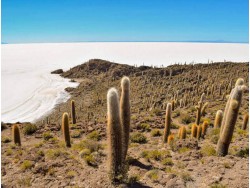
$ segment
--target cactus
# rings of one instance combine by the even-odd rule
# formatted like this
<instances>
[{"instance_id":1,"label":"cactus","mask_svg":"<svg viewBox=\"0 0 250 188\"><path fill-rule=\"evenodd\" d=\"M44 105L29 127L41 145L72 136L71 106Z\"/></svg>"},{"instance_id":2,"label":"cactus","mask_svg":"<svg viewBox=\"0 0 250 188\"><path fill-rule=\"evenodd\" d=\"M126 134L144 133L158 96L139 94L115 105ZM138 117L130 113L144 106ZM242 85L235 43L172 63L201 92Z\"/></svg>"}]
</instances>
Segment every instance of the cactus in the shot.
<instances>
[{"instance_id":1,"label":"cactus","mask_svg":"<svg viewBox=\"0 0 250 188\"><path fill-rule=\"evenodd\" d=\"M119 99L117 91L115 88L111 88L108 92L107 97L107 126L108 147L108 164L110 176L111 181L113 182L118 181L118 176L120 175L122 168L122 148L121 129L121 125L119 107Z\"/></svg>"},{"instance_id":2,"label":"cactus","mask_svg":"<svg viewBox=\"0 0 250 188\"><path fill-rule=\"evenodd\" d=\"M12 128L12 135L14 143L15 144L21 146L21 142L20 131L19 126L16 124L14 124Z\"/></svg>"},{"instance_id":3,"label":"cactus","mask_svg":"<svg viewBox=\"0 0 250 188\"><path fill-rule=\"evenodd\" d=\"M180 135L180 139L186 139L186 130L185 126L182 126L181 128Z\"/></svg>"},{"instance_id":4,"label":"cactus","mask_svg":"<svg viewBox=\"0 0 250 188\"><path fill-rule=\"evenodd\" d=\"M247 114L249 113L245 114L244 119L243 118L242 130L246 130L249 118L249 114Z\"/></svg>"},{"instance_id":5,"label":"cactus","mask_svg":"<svg viewBox=\"0 0 250 188\"><path fill-rule=\"evenodd\" d=\"M175 107L175 100L172 100L171 103L172 107L172 111L174 111Z\"/></svg>"},{"instance_id":6,"label":"cactus","mask_svg":"<svg viewBox=\"0 0 250 188\"><path fill-rule=\"evenodd\" d=\"M168 136L167 143L170 144L172 143L174 139L174 134L173 136L172 134Z\"/></svg>"},{"instance_id":7,"label":"cactus","mask_svg":"<svg viewBox=\"0 0 250 188\"><path fill-rule=\"evenodd\" d=\"M202 126L197 126L197 133L196 138L199 140L201 136L202 130Z\"/></svg>"},{"instance_id":8,"label":"cactus","mask_svg":"<svg viewBox=\"0 0 250 188\"><path fill-rule=\"evenodd\" d=\"M195 106L196 110L197 110L196 119L196 125L198 126L200 124L200 120L202 115L203 104L205 99L205 94L204 92L201 96L201 98L199 102L198 101L198 106ZM205 109L204 110L205 112Z\"/></svg>"},{"instance_id":9,"label":"cactus","mask_svg":"<svg viewBox=\"0 0 250 188\"><path fill-rule=\"evenodd\" d=\"M75 102L73 99L71 102L71 114L72 120L72 124L76 124L76 120L75 107Z\"/></svg>"},{"instance_id":10,"label":"cactus","mask_svg":"<svg viewBox=\"0 0 250 188\"><path fill-rule=\"evenodd\" d=\"M120 115L121 121L122 139L122 157L123 161L125 161L127 153L129 141L130 123L130 81L128 77L123 77L121 81L121 90L122 88L120 103Z\"/></svg>"},{"instance_id":11,"label":"cactus","mask_svg":"<svg viewBox=\"0 0 250 188\"><path fill-rule=\"evenodd\" d=\"M66 145L66 147L71 147L70 139L69 124L69 118L68 113L64 113L62 117L62 130Z\"/></svg>"},{"instance_id":12,"label":"cactus","mask_svg":"<svg viewBox=\"0 0 250 188\"><path fill-rule=\"evenodd\" d=\"M220 132L220 137L217 144L217 151L216 151L218 156L224 156L228 154L228 150L233 134L234 129L238 115L239 108L241 103L243 90L247 87L242 85L244 84L244 79L238 79L236 83L235 87L231 92L227 102L223 117L222 124Z\"/></svg>"},{"instance_id":13,"label":"cactus","mask_svg":"<svg viewBox=\"0 0 250 188\"><path fill-rule=\"evenodd\" d=\"M178 131L178 138L180 139L181 138L181 134L182 128L181 126Z\"/></svg>"},{"instance_id":14,"label":"cactus","mask_svg":"<svg viewBox=\"0 0 250 188\"><path fill-rule=\"evenodd\" d=\"M196 123L195 121L196 125L199 125L200 124L201 114L202 102L200 102L199 101L198 106L195 107L197 111L196 118Z\"/></svg>"},{"instance_id":15,"label":"cactus","mask_svg":"<svg viewBox=\"0 0 250 188\"><path fill-rule=\"evenodd\" d=\"M221 126L223 115L223 114L222 110L218 110L216 114L214 125L214 128L220 128Z\"/></svg>"},{"instance_id":16,"label":"cactus","mask_svg":"<svg viewBox=\"0 0 250 188\"><path fill-rule=\"evenodd\" d=\"M197 126L198 125L194 124L193 123L191 132L192 138L196 138L197 134Z\"/></svg>"},{"instance_id":17,"label":"cactus","mask_svg":"<svg viewBox=\"0 0 250 188\"><path fill-rule=\"evenodd\" d=\"M171 113L172 107L171 103L168 103L167 105L166 112L165 125L163 139L164 143L166 143L169 135L170 134L171 118Z\"/></svg>"},{"instance_id":18,"label":"cactus","mask_svg":"<svg viewBox=\"0 0 250 188\"><path fill-rule=\"evenodd\" d=\"M202 125L202 133L203 139L206 134L207 129L209 124L208 123L207 121L204 121Z\"/></svg>"},{"instance_id":19,"label":"cactus","mask_svg":"<svg viewBox=\"0 0 250 188\"><path fill-rule=\"evenodd\" d=\"M201 115L205 116L203 115L205 115L205 111L209 103L207 101L203 106L201 110Z\"/></svg>"}]
</instances>

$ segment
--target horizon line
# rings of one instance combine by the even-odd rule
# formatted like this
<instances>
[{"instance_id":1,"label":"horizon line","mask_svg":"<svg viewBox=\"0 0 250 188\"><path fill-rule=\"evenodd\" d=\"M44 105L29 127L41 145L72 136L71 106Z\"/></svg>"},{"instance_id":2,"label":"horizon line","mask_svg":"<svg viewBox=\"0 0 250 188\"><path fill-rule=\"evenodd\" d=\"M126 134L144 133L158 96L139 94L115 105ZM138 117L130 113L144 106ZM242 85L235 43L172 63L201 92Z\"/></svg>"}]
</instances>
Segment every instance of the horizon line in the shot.
<instances>
[{"instance_id":1,"label":"horizon line","mask_svg":"<svg viewBox=\"0 0 250 188\"><path fill-rule=\"evenodd\" d=\"M114 42L115 43L117 42L124 43L122 42L127 43L125 42L145 43L143 42L148 43L154 42L161 43L165 42L174 43L232 43L245 44L249 44L249 41L245 42L241 41L233 42L235 41L229 41L217 40L211 41L199 40L181 41L150 41L151 40L147 41L93 41L89 40L91 41L79 41L57 42L33 42L15 43L1 42L1 44L34 44L55 43L100 43L98 42L110 43Z\"/></svg>"}]
</instances>

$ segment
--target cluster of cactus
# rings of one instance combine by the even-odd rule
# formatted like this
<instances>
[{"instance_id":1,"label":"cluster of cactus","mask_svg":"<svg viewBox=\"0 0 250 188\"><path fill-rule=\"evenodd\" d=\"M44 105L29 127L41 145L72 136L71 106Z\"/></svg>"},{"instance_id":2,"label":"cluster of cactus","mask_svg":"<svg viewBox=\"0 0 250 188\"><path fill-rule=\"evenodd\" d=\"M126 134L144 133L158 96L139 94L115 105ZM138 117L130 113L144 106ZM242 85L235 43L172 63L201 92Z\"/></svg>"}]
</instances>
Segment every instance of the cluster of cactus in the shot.
<instances>
[{"instance_id":1,"label":"cluster of cactus","mask_svg":"<svg viewBox=\"0 0 250 188\"><path fill-rule=\"evenodd\" d=\"M129 140L130 124L130 101L129 97L130 89L130 82L128 77L123 77L121 83L122 92L120 101L119 105L119 98L117 90L114 88L109 89L107 96L107 125L108 147L108 162L110 177L111 181L113 182L120 181L118 177L124 173L124 169L125 161L127 153Z\"/></svg>"},{"instance_id":2,"label":"cluster of cactus","mask_svg":"<svg viewBox=\"0 0 250 188\"><path fill-rule=\"evenodd\" d=\"M232 90L229 97L225 108L220 131L220 136L217 145L217 151L216 151L218 156L224 156L228 154L228 150L233 134L233 133L238 115L239 110L241 103L243 91L247 88L244 85L244 80L240 78L237 81L234 88Z\"/></svg>"}]
</instances>

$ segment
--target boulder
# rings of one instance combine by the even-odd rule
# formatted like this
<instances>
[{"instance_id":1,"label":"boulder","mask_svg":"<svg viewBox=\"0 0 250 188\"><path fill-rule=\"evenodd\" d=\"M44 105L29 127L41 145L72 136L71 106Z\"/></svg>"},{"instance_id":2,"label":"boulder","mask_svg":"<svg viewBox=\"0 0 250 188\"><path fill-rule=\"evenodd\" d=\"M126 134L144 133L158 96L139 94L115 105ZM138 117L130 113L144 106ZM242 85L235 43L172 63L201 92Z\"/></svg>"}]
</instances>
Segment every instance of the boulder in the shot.
<instances>
[{"instance_id":1,"label":"boulder","mask_svg":"<svg viewBox=\"0 0 250 188\"><path fill-rule=\"evenodd\" d=\"M53 71L52 70L51 74L62 74L63 72L63 70L62 69L58 69Z\"/></svg>"}]
</instances>

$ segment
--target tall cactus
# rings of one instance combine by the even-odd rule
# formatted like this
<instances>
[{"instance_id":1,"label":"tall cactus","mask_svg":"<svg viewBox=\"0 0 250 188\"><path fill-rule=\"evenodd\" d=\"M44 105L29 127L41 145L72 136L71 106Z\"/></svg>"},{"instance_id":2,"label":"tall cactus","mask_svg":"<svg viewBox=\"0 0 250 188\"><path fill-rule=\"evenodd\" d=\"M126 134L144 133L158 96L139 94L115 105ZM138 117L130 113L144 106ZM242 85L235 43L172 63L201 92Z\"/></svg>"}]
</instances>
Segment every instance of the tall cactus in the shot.
<instances>
[{"instance_id":1,"label":"tall cactus","mask_svg":"<svg viewBox=\"0 0 250 188\"><path fill-rule=\"evenodd\" d=\"M128 77L123 77L121 81L121 90L122 88L120 103L120 115L121 121L122 139L122 157L123 161L125 161L128 149L129 140L130 124L130 85L130 81Z\"/></svg>"},{"instance_id":2,"label":"tall cactus","mask_svg":"<svg viewBox=\"0 0 250 188\"><path fill-rule=\"evenodd\" d=\"M214 125L214 128L220 128L221 126L223 115L223 114L222 110L218 110L216 114Z\"/></svg>"},{"instance_id":3,"label":"tall cactus","mask_svg":"<svg viewBox=\"0 0 250 188\"><path fill-rule=\"evenodd\" d=\"M199 125L200 124L200 120L202 115L201 111L202 113L203 104L205 97L205 93L203 93L199 102L198 101L198 106L195 107L197 111L196 118L196 125Z\"/></svg>"},{"instance_id":4,"label":"tall cactus","mask_svg":"<svg viewBox=\"0 0 250 188\"><path fill-rule=\"evenodd\" d=\"M62 129L63 135L66 145L66 147L71 147L70 139L69 124L69 118L68 113L64 113L62 117Z\"/></svg>"},{"instance_id":5,"label":"tall cactus","mask_svg":"<svg viewBox=\"0 0 250 188\"><path fill-rule=\"evenodd\" d=\"M75 106L75 102L73 99L71 102L71 114L72 120L72 124L76 124L76 119Z\"/></svg>"},{"instance_id":6,"label":"tall cactus","mask_svg":"<svg viewBox=\"0 0 250 188\"><path fill-rule=\"evenodd\" d=\"M169 135L170 135L171 118L171 116L172 107L171 103L168 103L167 105L166 112L165 125L163 139L164 143L166 143Z\"/></svg>"},{"instance_id":7,"label":"tall cactus","mask_svg":"<svg viewBox=\"0 0 250 188\"><path fill-rule=\"evenodd\" d=\"M244 115L244 117L242 127L243 130L246 130L249 118L249 114L248 113Z\"/></svg>"},{"instance_id":8,"label":"tall cactus","mask_svg":"<svg viewBox=\"0 0 250 188\"><path fill-rule=\"evenodd\" d=\"M222 124L220 132L220 137L217 144L217 155L220 156L224 156L228 154L228 150L233 134L234 129L238 115L238 113L241 103L243 91L246 87L247 86L243 86L244 82L244 80L242 79L238 79L236 83L235 88L232 90L228 99L224 114L223 121L222 119Z\"/></svg>"},{"instance_id":9,"label":"tall cactus","mask_svg":"<svg viewBox=\"0 0 250 188\"><path fill-rule=\"evenodd\" d=\"M117 91L115 88L111 88L108 92L107 97L107 126L108 147L108 164L110 176L111 181L113 182L118 181L118 178L117 178L120 174L122 166L122 150L121 129L121 125L119 107L119 99Z\"/></svg>"},{"instance_id":10,"label":"tall cactus","mask_svg":"<svg viewBox=\"0 0 250 188\"><path fill-rule=\"evenodd\" d=\"M15 144L21 146L21 142L20 131L19 126L16 124L14 124L12 128L12 135L14 143Z\"/></svg>"}]
</instances>

